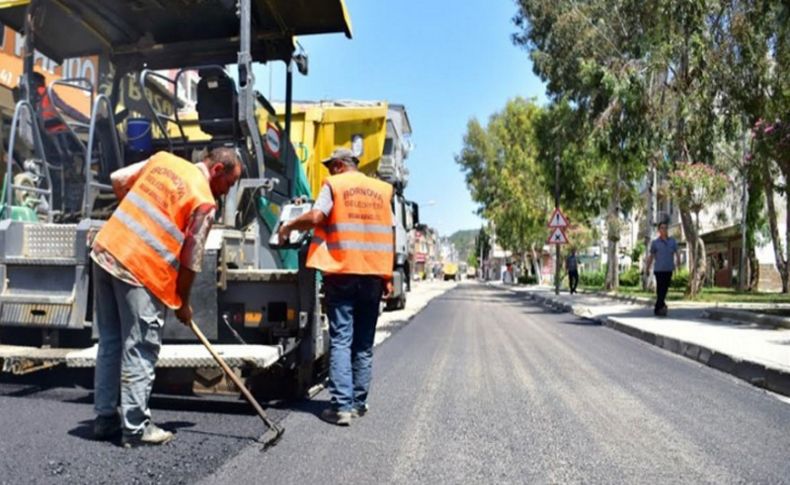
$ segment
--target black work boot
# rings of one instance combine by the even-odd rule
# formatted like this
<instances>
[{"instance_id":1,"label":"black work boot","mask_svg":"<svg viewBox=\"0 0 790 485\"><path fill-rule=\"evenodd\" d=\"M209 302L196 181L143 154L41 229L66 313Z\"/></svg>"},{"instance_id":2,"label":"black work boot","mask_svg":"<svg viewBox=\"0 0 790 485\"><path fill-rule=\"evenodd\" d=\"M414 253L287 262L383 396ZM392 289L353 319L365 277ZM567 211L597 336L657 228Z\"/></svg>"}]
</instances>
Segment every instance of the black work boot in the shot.
<instances>
[{"instance_id":1,"label":"black work boot","mask_svg":"<svg viewBox=\"0 0 790 485\"><path fill-rule=\"evenodd\" d=\"M109 416L97 416L93 423L93 433L94 439L102 441L110 439L118 435L121 430L121 422L120 417L117 413Z\"/></svg>"}]
</instances>

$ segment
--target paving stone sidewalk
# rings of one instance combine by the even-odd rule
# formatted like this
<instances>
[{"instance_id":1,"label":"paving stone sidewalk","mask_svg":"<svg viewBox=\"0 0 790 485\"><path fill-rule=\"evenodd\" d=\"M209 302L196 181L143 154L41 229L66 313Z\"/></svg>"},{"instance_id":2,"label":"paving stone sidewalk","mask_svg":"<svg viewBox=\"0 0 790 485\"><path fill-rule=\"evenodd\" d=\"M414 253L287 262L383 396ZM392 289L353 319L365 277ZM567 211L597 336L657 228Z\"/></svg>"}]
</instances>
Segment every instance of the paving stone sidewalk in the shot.
<instances>
[{"instance_id":1,"label":"paving stone sidewalk","mask_svg":"<svg viewBox=\"0 0 790 485\"><path fill-rule=\"evenodd\" d=\"M790 329L753 322L725 320L719 321L706 318L706 314L723 306L696 302L670 302L668 317L657 317L653 315L652 306L648 301L637 299L627 301L597 294L585 293L554 295L553 288L541 287L505 287L510 291L523 294L541 304L585 318L597 321L612 328L733 375L756 385L790 397ZM724 305L740 309L753 305Z\"/></svg>"}]
</instances>

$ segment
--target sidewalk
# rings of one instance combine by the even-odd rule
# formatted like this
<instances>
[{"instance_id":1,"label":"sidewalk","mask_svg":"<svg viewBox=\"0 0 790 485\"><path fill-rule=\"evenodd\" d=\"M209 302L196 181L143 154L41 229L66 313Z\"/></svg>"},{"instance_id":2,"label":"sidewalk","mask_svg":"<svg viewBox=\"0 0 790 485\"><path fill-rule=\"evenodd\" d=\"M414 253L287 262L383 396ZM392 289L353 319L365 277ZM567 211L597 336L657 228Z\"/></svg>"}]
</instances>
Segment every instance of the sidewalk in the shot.
<instances>
[{"instance_id":1,"label":"sidewalk","mask_svg":"<svg viewBox=\"0 0 790 485\"><path fill-rule=\"evenodd\" d=\"M669 316L663 318L655 317L652 311L652 303L639 300L628 301L586 292L570 296L566 291L556 296L552 287L504 287L509 291L520 293L544 305L601 323L614 329L735 376L753 384L790 397L790 329L764 325L749 322L717 321L705 318L706 313L717 309L721 309L722 305L692 302L670 302ZM731 307L745 307L737 304Z\"/></svg>"}]
</instances>

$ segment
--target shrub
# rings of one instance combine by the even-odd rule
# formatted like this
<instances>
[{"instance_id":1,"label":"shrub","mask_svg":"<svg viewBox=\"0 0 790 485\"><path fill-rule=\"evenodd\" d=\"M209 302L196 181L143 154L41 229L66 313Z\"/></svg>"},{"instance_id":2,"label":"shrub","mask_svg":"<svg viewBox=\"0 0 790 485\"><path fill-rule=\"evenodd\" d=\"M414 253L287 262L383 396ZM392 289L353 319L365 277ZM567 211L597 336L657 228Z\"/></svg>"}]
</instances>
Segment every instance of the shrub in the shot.
<instances>
[{"instance_id":1,"label":"shrub","mask_svg":"<svg viewBox=\"0 0 790 485\"><path fill-rule=\"evenodd\" d=\"M641 274L639 270L635 268L631 268L624 272L619 275L619 285L626 287L635 287L640 286L641 282Z\"/></svg>"},{"instance_id":2,"label":"shrub","mask_svg":"<svg viewBox=\"0 0 790 485\"><path fill-rule=\"evenodd\" d=\"M518 283L521 284L530 285L537 284L537 277L533 275L523 275L518 278Z\"/></svg>"},{"instance_id":3,"label":"shrub","mask_svg":"<svg viewBox=\"0 0 790 485\"><path fill-rule=\"evenodd\" d=\"M605 280L605 273L602 271L597 271L595 272L584 272L579 274L580 281L581 286L599 287L603 287Z\"/></svg>"},{"instance_id":4,"label":"shrub","mask_svg":"<svg viewBox=\"0 0 790 485\"><path fill-rule=\"evenodd\" d=\"M674 272L670 284L670 288L675 289L684 289L687 287L689 279L689 271L686 269L681 269Z\"/></svg>"},{"instance_id":5,"label":"shrub","mask_svg":"<svg viewBox=\"0 0 790 485\"><path fill-rule=\"evenodd\" d=\"M644 253L646 248L644 242L639 241L632 250L631 255L632 264L638 264L641 257Z\"/></svg>"}]
</instances>

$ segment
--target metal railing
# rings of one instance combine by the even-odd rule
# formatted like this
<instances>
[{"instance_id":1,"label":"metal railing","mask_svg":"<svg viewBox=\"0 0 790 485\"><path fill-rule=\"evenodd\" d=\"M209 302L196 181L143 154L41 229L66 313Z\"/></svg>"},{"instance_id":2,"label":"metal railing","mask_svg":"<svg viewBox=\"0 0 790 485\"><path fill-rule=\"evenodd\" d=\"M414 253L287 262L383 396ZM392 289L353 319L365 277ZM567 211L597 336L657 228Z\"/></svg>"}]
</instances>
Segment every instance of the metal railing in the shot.
<instances>
[{"instance_id":1,"label":"metal railing","mask_svg":"<svg viewBox=\"0 0 790 485\"><path fill-rule=\"evenodd\" d=\"M108 191L112 192L112 186L107 184L94 181L93 174L91 168L96 135L96 125L100 115L102 104L106 109L107 117L110 126L112 146L112 155L118 162L119 168L122 164L122 157L119 138L117 133L115 119L110 99L105 94L99 94L93 103L89 128L89 132L85 160L85 169L86 179L85 192L83 200L83 218L89 218L93 208L96 198L101 191Z\"/></svg>"},{"instance_id":2,"label":"metal railing","mask_svg":"<svg viewBox=\"0 0 790 485\"><path fill-rule=\"evenodd\" d=\"M3 219L11 218L14 190L42 195L46 198L48 209L46 214L47 222L52 222L53 217L52 202L52 184L49 169L49 165L46 161L45 154L36 112L29 100L21 100L16 103L13 117L6 163L5 191L6 201L3 215ZM33 150L37 158L44 160L43 167L46 184L46 189L13 184L14 147L16 147L17 131L23 110L27 110L29 117L25 121L29 122L33 140Z\"/></svg>"},{"instance_id":3,"label":"metal railing","mask_svg":"<svg viewBox=\"0 0 790 485\"><path fill-rule=\"evenodd\" d=\"M57 103L59 98L56 94L55 89L56 86L61 86L86 92L90 97L90 106L93 107L94 101L94 88L92 82L87 78L68 78L53 81L47 88L47 93L59 119L66 127L72 138L82 147L83 151L86 149L85 143L79 137L77 133L74 129L75 126L83 128L87 128L87 126L77 121L67 121L63 114L64 108Z\"/></svg>"},{"instance_id":4,"label":"metal railing","mask_svg":"<svg viewBox=\"0 0 790 485\"><path fill-rule=\"evenodd\" d=\"M154 107L151 101L152 97L143 95L143 99L148 110L154 121L168 144L168 151L173 152L173 142L168 132L166 122L176 124L179 130L182 140L186 139L185 133L178 119L178 106L176 94L177 92L177 85L174 80L160 73L145 68L139 75L138 82L142 91L145 92L148 77L154 77L173 85L173 96L171 99L175 115L172 117L164 113L158 112Z\"/></svg>"}]
</instances>

